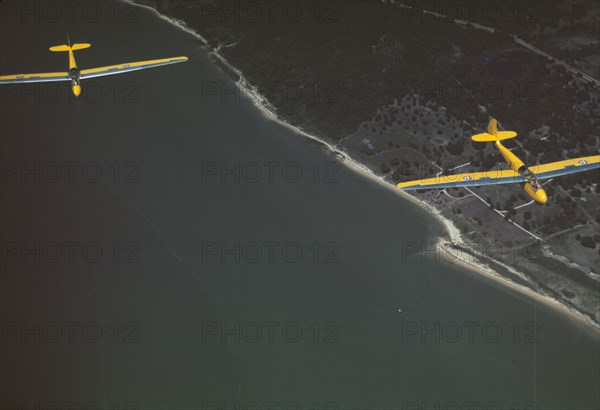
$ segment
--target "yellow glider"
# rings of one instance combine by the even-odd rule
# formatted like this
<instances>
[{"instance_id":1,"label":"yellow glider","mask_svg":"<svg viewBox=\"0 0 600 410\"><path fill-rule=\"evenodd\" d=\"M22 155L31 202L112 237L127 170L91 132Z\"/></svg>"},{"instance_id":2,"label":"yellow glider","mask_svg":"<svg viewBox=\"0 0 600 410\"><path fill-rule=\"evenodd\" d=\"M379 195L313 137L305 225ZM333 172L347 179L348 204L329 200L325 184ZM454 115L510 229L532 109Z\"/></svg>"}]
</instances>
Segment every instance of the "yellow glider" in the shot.
<instances>
[{"instance_id":1,"label":"yellow glider","mask_svg":"<svg viewBox=\"0 0 600 410\"><path fill-rule=\"evenodd\" d=\"M506 139L513 138L518 134L513 131L498 131L496 119L491 119L488 125L488 132L472 136L473 141L484 142L493 142L511 169L449 175L400 183L396 187L404 190L435 189L457 187L491 185L524 182L523 188L528 195L538 203L543 204L547 202L547 194L541 187L539 180L600 168L600 155L570 159L528 167L499 141Z\"/></svg>"},{"instance_id":2,"label":"yellow glider","mask_svg":"<svg viewBox=\"0 0 600 410\"><path fill-rule=\"evenodd\" d=\"M69 58L69 72L64 72L6 75L0 77L0 84L23 83L48 82L53 81L70 81L73 93L77 98L81 93L81 85L80 80L90 78L118 74L155 67L183 62L189 60L185 56L126 63L83 70L79 70L76 63L73 51L89 48L92 44L84 43L75 44L71 45L68 35L67 40L68 45L62 45L50 47L50 51L57 52L68 52Z\"/></svg>"}]
</instances>

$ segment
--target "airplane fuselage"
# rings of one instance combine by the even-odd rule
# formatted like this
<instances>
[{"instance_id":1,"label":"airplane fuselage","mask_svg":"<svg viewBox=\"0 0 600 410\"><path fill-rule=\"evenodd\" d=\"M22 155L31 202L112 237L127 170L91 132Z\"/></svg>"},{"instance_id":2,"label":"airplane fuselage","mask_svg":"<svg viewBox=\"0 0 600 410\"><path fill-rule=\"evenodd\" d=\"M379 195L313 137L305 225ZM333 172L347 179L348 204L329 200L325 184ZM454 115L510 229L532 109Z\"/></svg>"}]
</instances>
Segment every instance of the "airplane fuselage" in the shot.
<instances>
[{"instance_id":1,"label":"airplane fuselage","mask_svg":"<svg viewBox=\"0 0 600 410\"><path fill-rule=\"evenodd\" d=\"M69 76L71 80L72 91L75 97L79 97L81 93L80 72L77 66L73 51L70 48L68 52L69 56Z\"/></svg>"},{"instance_id":2,"label":"airplane fuselage","mask_svg":"<svg viewBox=\"0 0 600 410\"><path fill-rule=\"evenodd\" d=\"M535 201L540 204L545 204L547 201L547 194L542 188L535 174L526 166L524 162L520 159L508 149L498 140L494 142L497 149L498 149L511 169L518 173L526 179L526 182L523 186L524 191Z\"/></svg>"}]
</instances>

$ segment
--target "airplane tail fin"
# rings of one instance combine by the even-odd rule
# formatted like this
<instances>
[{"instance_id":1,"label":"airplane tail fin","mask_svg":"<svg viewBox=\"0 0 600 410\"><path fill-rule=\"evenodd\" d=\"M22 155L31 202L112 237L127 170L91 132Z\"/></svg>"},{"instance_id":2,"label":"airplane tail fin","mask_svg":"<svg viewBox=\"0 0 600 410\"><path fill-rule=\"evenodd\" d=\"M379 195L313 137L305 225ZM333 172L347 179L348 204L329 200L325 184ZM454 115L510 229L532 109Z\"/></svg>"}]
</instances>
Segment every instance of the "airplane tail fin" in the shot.
<instances>
[{"instance_id":1,"label":"airplane tail fin","mask_svg":"<svg viewBox=\"0 0 600 410\"><path fill-rule=\"evenodd\" d=\"M517 133L513 131L497 131L497 123L496 119L492 118L489 122L487 130L487 133L483 133L475 135L471 137L473 141L482 142L493 142L513 138L517 136Z\"/></svg>"}]
</instances>

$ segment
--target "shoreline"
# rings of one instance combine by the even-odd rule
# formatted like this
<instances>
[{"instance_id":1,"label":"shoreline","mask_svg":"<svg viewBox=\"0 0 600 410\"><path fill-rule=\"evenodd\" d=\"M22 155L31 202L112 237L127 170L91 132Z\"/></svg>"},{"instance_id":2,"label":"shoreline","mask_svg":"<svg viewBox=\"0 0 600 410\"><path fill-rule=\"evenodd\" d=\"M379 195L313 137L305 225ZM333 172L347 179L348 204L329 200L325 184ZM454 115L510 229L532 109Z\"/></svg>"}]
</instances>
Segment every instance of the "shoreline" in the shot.
<instances>
[{"instance_id":1,"label":"shoreline","mask_svg":"<svg viewBox=\"0 0 600 410\"><path fill-rule=\"evenodd\" d=\"M139 3L135 0L121 0L130 4L149 9L157 16L200 40L211 58L218 59L217 68L230 78L236 86L252 103L264 117L294 132L300 137L318 144L327 149L337 161L359 174L394 192L401 197L410 201L417 205L440 223L444 229L447 235L438 235L435 241L435 246L443 247L447 252L450 245L456 245L469 247L469 243L465 241L459 230L450 219L445 218L438 209L426 202L398 189L366 166L350 156L345 150L341 149L334 144L308 132L301 127L290 124L278 116L275 107L260 93L256 87L249 83L243 73L231 64L219 53L220 47L212 48L204 37L182 21L162 14L149 5ZM585 314L569 306L557 299L533 287L520 284L497 272L481 261L482 256L473 251L475 259L472 263L456 256L453 261L448 263L455 264L510 288L514 291L531 298L574 319L587 325L597 332L600 332L600 324ZM516 276L527 279L526 275L500 261L495 261ZM236 82L221 66L221 64L240 78Z\"/></svg>"}]
</instances>

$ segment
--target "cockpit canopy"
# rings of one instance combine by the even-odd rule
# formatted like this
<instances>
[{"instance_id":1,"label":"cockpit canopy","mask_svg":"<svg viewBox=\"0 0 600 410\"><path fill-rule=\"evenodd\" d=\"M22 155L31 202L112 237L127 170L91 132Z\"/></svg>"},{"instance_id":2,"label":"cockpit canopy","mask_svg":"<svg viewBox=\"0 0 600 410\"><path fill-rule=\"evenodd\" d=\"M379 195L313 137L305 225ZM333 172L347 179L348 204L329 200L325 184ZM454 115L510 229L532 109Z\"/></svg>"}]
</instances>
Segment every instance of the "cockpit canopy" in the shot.
<instances>
[{"instance_id":1,"label":"cockpit canopy","mask_svg":"<svg viewBox=\"0 0 600 410\"><path fill-rule=\"evenodd\" d=\"M71 68L73 69L70 69L68 74L71 79L72 83L72 85L80 85L80 73L79 69L75 68Z\"/></svg>"},{"instance_id":2,"label":"cockpit canopy","mask_svg":"<svg viewBox=\"0 0 600 410\"><path fill-rule=\"evenodd\" d=\"M537 191L542 188L537 179L537 178L533 172L530 169L526 168L521 172L522 175L532 187L535 191Z\"/></svg>"}]
</instances>

